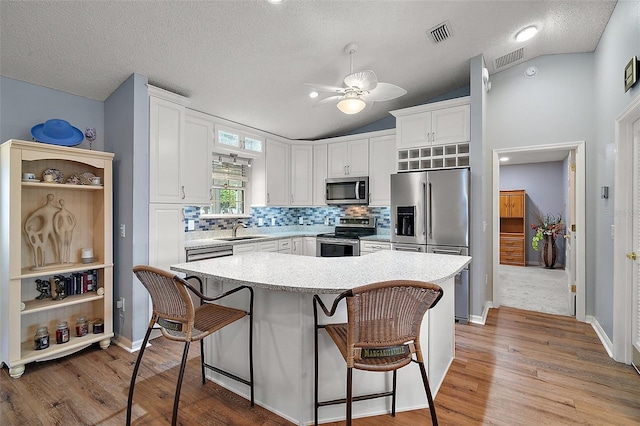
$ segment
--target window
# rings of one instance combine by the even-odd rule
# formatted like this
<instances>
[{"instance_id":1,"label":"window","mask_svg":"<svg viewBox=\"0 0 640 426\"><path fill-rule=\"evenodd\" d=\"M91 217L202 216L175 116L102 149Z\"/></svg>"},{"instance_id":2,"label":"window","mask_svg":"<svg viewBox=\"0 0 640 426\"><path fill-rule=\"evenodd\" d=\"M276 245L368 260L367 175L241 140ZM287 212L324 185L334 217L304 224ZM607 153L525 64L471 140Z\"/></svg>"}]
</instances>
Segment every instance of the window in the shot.
<instances>
[{"instance_id":1,"label":"window","mask_svg":"<svg viewBox=\"0 0 640 426\"><path fill-rule=\"evenodd\" d=\"M246 202L245 192L247 184L249 180L249 172L250 160L241 158L234 154L227 156L214 154L214 160L212 164L212 199L211 214L220 215L244 215L249 213L246 210Z\"/></svg>"}]
</instances>

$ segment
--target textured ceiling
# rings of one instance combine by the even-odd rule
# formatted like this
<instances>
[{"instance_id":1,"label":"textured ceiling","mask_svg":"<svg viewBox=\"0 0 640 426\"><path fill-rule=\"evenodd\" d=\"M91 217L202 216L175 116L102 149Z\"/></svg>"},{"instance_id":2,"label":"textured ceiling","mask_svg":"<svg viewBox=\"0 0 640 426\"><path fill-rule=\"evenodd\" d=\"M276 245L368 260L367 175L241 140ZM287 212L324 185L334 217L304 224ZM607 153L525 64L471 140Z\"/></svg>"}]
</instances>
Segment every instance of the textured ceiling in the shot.
<instances>
[{"instance_id":1,"label":"textured ceiling","mask_svg":"<svg viewBox=\"0 0 640 426\"><path fill-rule=\"evenodd\" d=\"M524 62L540 55L594 51L615 5L615 1L302 1L288 0L277 6L264 0L224 1L4 1L0 1L0 73L4 76L101 101L106 99L132 72L148 76L150 83L190 98L190 108L291 139L314 139L341 134L388 116L389 110L412 106L449 91L469 84L469 59L483 53L491 74L496 72L494 60L524 46ZM373 69L381 81L402 86L409 93L392 101L375 103L373 107L357 115L344 115L333 105L314 106L304 82L340 86L349 69L349 55L342 50L351 41L360 45L354 57L354 70ZM435 45L427 31L448 20L452 37ZM540 35L521 45L514 40L515 32L530 24L538 26Z\"/></svg>"}]
</instances>

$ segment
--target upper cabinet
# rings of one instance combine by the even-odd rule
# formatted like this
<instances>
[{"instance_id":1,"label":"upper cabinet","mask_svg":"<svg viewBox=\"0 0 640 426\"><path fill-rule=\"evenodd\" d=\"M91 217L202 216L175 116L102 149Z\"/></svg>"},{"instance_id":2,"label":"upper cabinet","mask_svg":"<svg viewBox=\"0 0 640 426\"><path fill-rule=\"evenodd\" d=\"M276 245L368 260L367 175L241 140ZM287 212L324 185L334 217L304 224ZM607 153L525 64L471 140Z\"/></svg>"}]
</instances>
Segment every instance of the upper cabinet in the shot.
<instances>
[{"instance_id":1,"label":"upper cabinet","mask_svg":"<svg viewBox=\"0 0 640 426\"><path fill-rule=\"evenodd\" d=\"M179 96L154 88L149 88L150 118L149 143L150 203L206 204L210 203L211 169L211 153L213 134L213 123L189 115L184 105L162 97L166 94L180 100Z\"/></svg>"},{"instance_id":2,"label":"upper cabinet","mask_svg":"<svg viewBox=\"0 0 640 426\"><path fill-rule=\"evenodd\" d=\"M242 156L247 157L256 157L264 154L265 150L265 139L261 136L227 126L217 125L215 128L215 151L222 153L237 153Z\"/></svg>"},{"instance_id":3,"label":"upper cabinet","mask_svg":"<svg viewBox=\"0 0 640 426\"><path fill-rule=\"evenodd\" d=\"M369 178L370 197L369 202L370 206L390 206L390 176L396 172L395 168L396 164L394 160L395 156L395 135L377 137L371 138L369 148L369 161L371 172Z\"/></svg>"},{"instance_id":4,"label":"upper cabinet","mask_svg":"<svg viewBox=\"0 0 640 426\"><path fill-rule=\"evenodd\" d=\"M327 168L328 160L327 156L328 146L327 144L313 145L313 206L325 206L326 204L325 181L327 177Z\"/></svg>"},{"instance_id":5,"label":"upper cabinet","mask_svg":"<svg viewBox=\"0 0 640 426\"><path fill-rule=\"evenodd\" d=\"M464 97L447 101L439 102L393 111L390 112L396 117L396 127L397 149L420 147L434 145L453 144L470 141L470 112L469 97Z\"/></svg>"},{"instance_id":6,"label":"upper cabinet","mask_svg":"<svg viewBox=\"0 0 640 426\"><path fill-rule=\"evenodd\" d=\"M266 183L266 206L288 206L290 202L289 180L290 174L290 145L274 140L268 139L266 149L266 163L265 167Z\"/></svg>"},{"instance_id":7,"label":"upper cabinet","mask_svg":"<svg viewBox=\"0 0 640 426\"><path fill-rule=\"evenodd\" d=\"M328 177L332 178L336 177L353 176L368 176L369 172L369 139L360 139L351 141L336 143L332 143L328 144Z\"/></svg>"},{"instance_id":8,"label":"upper cabinet","mask_svg":"<svg viewBox=\"0 0 640 426\"><path fill-rule=\"evenodd\" d=\"M291 177L290 181L291 195L290 205L294 206L311 206L313 202L313 146L309 145L302 145L298 144L291 146Z\"/></svg>"},{"instance_id":9,"label":"upper cabinet","mask_svg":"<svg viewBox=\"0 0 640 426\"><path fill-rule=\"evenodd\" d=\"M212 122L191 116L187 111L185 127L185 141L181 155L181 176L181 183L184 188L184 203L188 203L197 205L202 204L210 204L212 200L212 177L211 173L212 161L212 153L214 126Z\"/></svg>"}]
</instances>

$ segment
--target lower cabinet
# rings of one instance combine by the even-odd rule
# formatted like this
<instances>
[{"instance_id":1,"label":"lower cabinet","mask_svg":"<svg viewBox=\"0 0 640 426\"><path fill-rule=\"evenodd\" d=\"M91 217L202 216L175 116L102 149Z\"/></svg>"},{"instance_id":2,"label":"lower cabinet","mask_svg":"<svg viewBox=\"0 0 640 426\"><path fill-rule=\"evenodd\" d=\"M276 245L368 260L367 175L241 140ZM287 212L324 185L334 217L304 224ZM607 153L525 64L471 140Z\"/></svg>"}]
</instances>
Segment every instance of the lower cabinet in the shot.
<instances>
[{"instance_id":1,"label":"lower cabinet","mask_svg":"<svg viewBox=\"0 0 640 426\"><path fill-rule=\"evenodd\" d=\"M237 255L256 251L256 246L255 242L250 244L237 244L233 245L233 255Z\"/></svg>"},{"instance_id":2,"label":"lower cabinet","mask_svg":"<svg viewBox=\"0 0 640 426\"><path fill-rule=\"evenodd\" d=\"M149 265L169 271L171 265L185 262L186 260L184 243L185 239L184 210L183 206L178 204L171 204L151 203L149 206Z\"/></svg>"},{"instance_id":3,"label":"lower cabinet","mask_svg":"<svg viewBox=\"0 0 640 426\"><path fill-rule=\"evenodd\" d=\"M302 255L315 257L316 255L316 238L314 237L303 237L302 240Z\"/></svg>"},{"instance_id":4,"label":"lower cabinet","mask_svg":"<svg viewBox=\"0 0 640 426\"><path fill-rule=\"evenodd\" d=\"M281 253L288 254L292 254L292 243L291 238L285 238L278 240L278 252Z\"/></svg>"},{"instance_id":5,"label":"lower cabinet","mask_svg":"<svg viewBox=\"0 0 640 426\"><path fill-rule=\"evenodd\" d=\"M391 246L390 242L386 242L368 241L364 240L360 242L360 255L364 255L374 253L381 250L390 250Z\"/></svg>"},{"instance_id":6,"label":"lower cabinet","mask_svg":"<svg viewBox=\"0 0 640 426\"><path fill-rule=\"evenodd\" d=\"M510 235L500 234L500 263L508 265L525 266L525 240L524 235Z\"/></svg>"}]
</instances>

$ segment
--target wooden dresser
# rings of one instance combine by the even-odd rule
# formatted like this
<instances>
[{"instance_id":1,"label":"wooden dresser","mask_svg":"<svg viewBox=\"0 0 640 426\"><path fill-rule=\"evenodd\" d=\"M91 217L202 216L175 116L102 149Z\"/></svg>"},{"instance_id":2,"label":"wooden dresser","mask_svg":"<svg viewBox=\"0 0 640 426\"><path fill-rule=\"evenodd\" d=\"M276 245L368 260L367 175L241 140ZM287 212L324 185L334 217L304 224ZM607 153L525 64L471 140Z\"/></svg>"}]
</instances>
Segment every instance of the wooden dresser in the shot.
<instances>
[{"instance_id":1,"label":"wooden dresser","mask_svg":"<svg viewBox=\"0 0 640 426\"><path fill-rule=\"evenodd\" d=\"M511 190L509 191L500 191L500 263L504 264L520 266L526 266L526 261L525 239L526 231L526 190Z\"/></svg>"}]
</instances>

